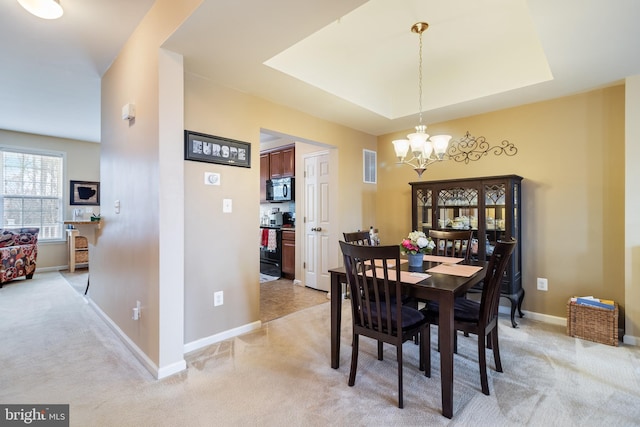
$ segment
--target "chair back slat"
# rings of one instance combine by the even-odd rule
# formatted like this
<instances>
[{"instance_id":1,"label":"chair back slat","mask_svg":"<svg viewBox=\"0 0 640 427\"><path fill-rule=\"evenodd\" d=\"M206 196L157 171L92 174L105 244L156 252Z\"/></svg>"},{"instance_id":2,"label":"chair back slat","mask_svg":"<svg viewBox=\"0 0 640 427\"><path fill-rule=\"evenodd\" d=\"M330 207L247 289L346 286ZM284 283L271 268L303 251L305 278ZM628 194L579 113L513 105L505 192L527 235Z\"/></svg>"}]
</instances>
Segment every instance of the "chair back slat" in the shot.
<instances>
[{"instance_id":1,"label":"chair back slat","mask_svg":"<svg viewBox=\"0 0 640 427\"><path fill-rule=\"evenodd\" d=\"M473 235L473 230L457 230L453 231L443 230L429 230L429 235L434 241L436 245L434 249L434 253L440 256L455 257L462 258L466 261L470 260L471 248L471 243Z\"/></svg>"},{"instance_id":2,"label":"chair back slat","mask_svg":"<svg viewBox=\"0 0 640 427\"><path fill-rule=\"evenodd\" d=\"M399 246L370 246L344 242L340 241L340 245L343 255L347 281L351 294L352 311L353 319L357 319L358 326L377 331L378 333L394 337L402 336L401 288L400 273L399 269L391 269L389 265L400 266L400 255Z\"/></svg>"},{"instance_id":3,"label":"chair back slat","mask_svg":"<svg viewBox=\"0 0 640 427\"><path fill-rule=\"evenodd\" d=\"M358 244L361 245L372 246L374 242L371 242L370 233L367 231L358 231L356 232L344 232L343 234L345 242Z\"/></svg>"},{"instance_id":4,"label":"chair back slat","mask_svg":"<svg viewBox=\"0 0 640 427\"><path fill-rule=\"evenodd\" d=\"M511 241L501 241L497 242L487 268L480 304L480 322L488 325L494 317L497 317L500 297L500 291L501 285L508 263L517 243L513 238Z\"/></svg>"}]
</instances>

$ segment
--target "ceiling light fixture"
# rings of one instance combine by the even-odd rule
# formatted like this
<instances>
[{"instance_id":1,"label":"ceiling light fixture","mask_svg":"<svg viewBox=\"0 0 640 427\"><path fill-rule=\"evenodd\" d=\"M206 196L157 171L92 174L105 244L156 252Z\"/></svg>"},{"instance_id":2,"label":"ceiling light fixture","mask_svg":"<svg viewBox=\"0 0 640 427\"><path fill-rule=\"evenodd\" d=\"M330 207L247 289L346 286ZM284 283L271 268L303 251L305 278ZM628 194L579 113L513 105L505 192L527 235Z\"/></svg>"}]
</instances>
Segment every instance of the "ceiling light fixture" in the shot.
<instances>
[{"instance_id":1,"label":"ceiling light fixture","mask_svg":"<svg viewBox=\"0 0 640 427\"><path fill-rule=\"evenodd\" d=\"M32 14L43 19L55 19L60 18L63 14L63 10L60 4L59 0L17 0L22 7Z\"/></svg>"},{"instance_id":2,"label":"ceiling light fixture","mask_svg":"<svg viewBox=\"0 0 640 427\"><path fill-rule=\"evenodd\" d=\"M411 31L419 35L418 93L419 97L419 123L415 128L416 132L407 135L407 139L396 140L392 141L399 163L411 165L420 178L429 164L448 159L466 163L477 160L491 152L496 155L504 154L511 156L517 153L515 145L505 140L498 146L491 147L483 137L475 138L468 133L459 141L453 141L450 145L451 135L435 135L430 137L426 132L427 126L422 123L422 91L423 87L422 82L423 69L422 64L423 50L422 33L428 29L429 24L425 22L418 22L411 27ZM412 158L406 159L409 149L411 150Z\"/></svg>"}]
</instances>

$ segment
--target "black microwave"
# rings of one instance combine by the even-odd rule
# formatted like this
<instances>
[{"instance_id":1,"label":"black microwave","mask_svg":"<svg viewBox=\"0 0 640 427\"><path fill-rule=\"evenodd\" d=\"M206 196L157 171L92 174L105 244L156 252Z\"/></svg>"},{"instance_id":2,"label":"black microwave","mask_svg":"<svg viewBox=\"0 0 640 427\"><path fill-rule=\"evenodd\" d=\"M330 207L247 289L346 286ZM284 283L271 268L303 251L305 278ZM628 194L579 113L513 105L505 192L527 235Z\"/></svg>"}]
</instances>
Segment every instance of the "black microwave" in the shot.
<instances>
[{"instance_id":1,"label":"black microwave","mask_svg":"<svg viewBox=\"0 0 640 427\"><path fill-rule=\"evenodd\" d=\"M272 201L276 202L283 201L294 201L295 186L293 177L288 177L286 178L276 178L266 181L266 197L267 201Z\"/></svg>"}]
</instances>

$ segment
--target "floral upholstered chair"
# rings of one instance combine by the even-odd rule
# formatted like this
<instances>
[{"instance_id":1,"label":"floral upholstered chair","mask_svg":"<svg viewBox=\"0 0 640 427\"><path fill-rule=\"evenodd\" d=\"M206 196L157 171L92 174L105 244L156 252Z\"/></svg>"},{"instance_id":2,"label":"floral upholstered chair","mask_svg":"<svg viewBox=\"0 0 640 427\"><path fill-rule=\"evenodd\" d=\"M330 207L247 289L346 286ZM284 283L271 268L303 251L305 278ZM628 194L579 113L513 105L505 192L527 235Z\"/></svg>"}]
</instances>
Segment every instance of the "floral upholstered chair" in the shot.
<instances>
[{"instance_id":1,"label":"floral upholstered chair","mask_svg":"<svg viewBox=\"0 0 640 427\"><path fill-rule=\"evenodd\" d=\"M25 276L27 280L32 278L36 268L37 250L37 245L39 228L21 228L19 229L0 229L0 257L2 263L0 267L0 288L7 282L20 277Z\"/></svg>"}]
</instances>

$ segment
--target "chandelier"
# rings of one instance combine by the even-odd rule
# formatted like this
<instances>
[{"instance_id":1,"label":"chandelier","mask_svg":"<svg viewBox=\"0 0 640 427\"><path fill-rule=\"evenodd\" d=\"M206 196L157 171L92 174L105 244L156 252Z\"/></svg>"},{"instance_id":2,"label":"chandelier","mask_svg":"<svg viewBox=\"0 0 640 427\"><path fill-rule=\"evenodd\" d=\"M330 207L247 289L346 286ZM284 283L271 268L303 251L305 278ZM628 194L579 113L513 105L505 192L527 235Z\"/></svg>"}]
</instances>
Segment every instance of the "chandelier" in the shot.
<instances>
[{"instance_id":1,"label":"chandelier","mask_svg":"<svg viewBox=\"0 0 640 427\"><path fill-rule=\"evenodd\" d=\"M511 157L517 153L515 145L505 140L499 145L491 147L483 137L475 138L469 132L459 141L451 141L451 135L430 135L426 133L427 126L422 123L422 76L423 72L422 63L422 53L423 49L422 34L430 26L425 22L418 22L411 27L411 31L419 36L418 86L419 104L419 123L415 128L415 132L407 135L407 139L396 140L392 141L397 158L399 163L412 166L420 178L430 164L444 160L453 160L466 163L477 160L490 153L497 155L505 154ZM410 149L412 158L406 159Z\"/></svg>"}]
</instances>

